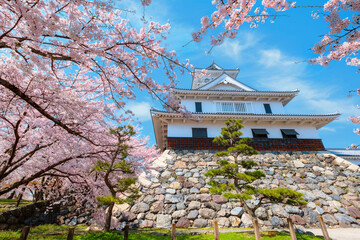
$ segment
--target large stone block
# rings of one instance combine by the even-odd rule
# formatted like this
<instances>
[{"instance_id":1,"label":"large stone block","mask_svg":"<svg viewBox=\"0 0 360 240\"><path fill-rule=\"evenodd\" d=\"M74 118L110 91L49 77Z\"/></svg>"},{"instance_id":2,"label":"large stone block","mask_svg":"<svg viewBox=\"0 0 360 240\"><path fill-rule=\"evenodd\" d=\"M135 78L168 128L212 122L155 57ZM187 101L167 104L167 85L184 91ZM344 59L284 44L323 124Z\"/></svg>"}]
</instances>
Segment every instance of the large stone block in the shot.
<instances>
[{"instance_id":1,"label":"large stone block","mask_svg":"<svg viewBox=\"0 0 360 240\"><path fill-rule=\"evenodd\" d=\"M228 218L222 217L217 219L218 223L218 226L221 228L226 228L230 227L230 220Z\"/></svg>"},{"instance_id":2,"label":"large stone block","mask_svg":"<svg viewBox=\"0 0 360 240\"><path fill-rule=\"evenodd\" d=\"M300 214L301 212L300 208L296 206L286 205L285 207L285 211L290 214Z\"/></svg>"},{"instance_id":3,"label":"large stone block","mask_svg":"<svg viewBox=\"0 0 360 240\"><path fill-rule=\"evenodd\" d=\"M217 212L217 216L220 217L226 217L230 216L230 210L228 209L221 209Z\"/></svg>"},{"instance_id":4,"label":"large stone block","mask_svg":"<svg viewBox=\"0 0 360 240\"><path fill-rule=\"evenodd\" d=\"M241 220L242 222L245 226L246 227L252 227L253 223L252 224L252 219L250 215L246 213L242 214Z\"/></svg>"},{"instance_id":5,"label":"large stone block","mask_svg":"<svg viewBox=\"0 0 360 240\"><path fill-rule=\"evenodd\" d=\"M211 201L211 195L209 194L198 194L196 198L198 198L196 199L202 202L206 202Z\"/></svg>"},{"instance_id":6,"label":"large stone block","mask_svg":"<svg viewBox=\"0 0 360 240\"><path fill-rule=\"evenodd\" d=\"M198 210L194 210L190 211L187 217L188 219L192 220L197 218L199 213Z\"/></svg>"},{"instance_id":7,"label":"large stone block","mask_svg":"<svg viewBox=\"0 0 360 240\"><path fill-rule=\"evenodd\" d=\"M171 228L172 220L171 215L167 215L159 214L158 216L157 214L156 224L156 228Z\"/></svg>"},{"instance_id":8,"label":"large stone block","mask_svg":"<svg viewBox=\"0 0 360 240\"><path fill-rule=\"evenodd\" d=\"M305 225L305 220L304 222L303 218L298 215L294 215L290 216L290 217L294 224L299 225Z\"/></svg>"},{"instance_id":9,"label":"large stone block","mask_svg":"<svg viewBox=\"0 0 360 240\"><path fill-rule=\"evenodd\" d=\"M216 213L213 209L207 208L203 208L199 210L199 213L202 218L207 219L212 219L216 217Z\"/></svg>"},{"instance_id":10,"label":"large stone block","mask_svg":"<svg viewBox=\"0 0 360 240\"><path fill-rule=\"evenodd\" d=\"M256 209L255 213L256 217L262 220L267 220L268 218L267 212L265 208L261 207L257 208L259 209Z\"/></svg>"},{"instance_id":11,"label":"large stone block","mask_svg":"<svg viewBox=\"0 0 360 240\"><path fill-rule=\"evenodd\" d=\"M358 208L351 206L349 207L346 208L346 209L350 216L356 219L360 219L360 210Z\"/></svg>"},{"instance_id":12,"label":"large stone block","mask_svg":"<svg viewBox=\"0 0 360 240\"><path fill-rule=\"evenodd\" d=\"M197 201L191 201L188 206L188 210L199 209L200 209L201 205L201 203Z\"/></svg>"},{"instance_id":13,"label":"large stone block","mask_svg":"<svg viewBox=\"0 0 360 240\"><path fill-rule=\"evenodd\" d=\"M178 203L183 201L184 199L184 195L180 194L175 195L167 194L165 196L165 203Z\"/></svg>"},{"instance_id":14,"label":"large stone block","mask_svg":"<svg viewBox=\"0 0 360 240\"><path fill-rule=\"evenodd\" d=\"M333 215L327 214L323 215L322 216L325 224L326 224L330 226L332 226L338 224L337 220L336 219Z\"/></svg>"},{"instance_id":15,"label":"large stone block","mask_svg":"<svg viewBox=\"0 0 360 240\"><path fill-rule=\"evenodd\" d=\"M158 201L156 202L151 205L150 212L153 213L161 213L163 211L164 205L163 201Z\"/></svg>"},{"instance_id":16,"label":"large stone block","mask_svg":"<svg viewBox=\"0 0 360 240\"><path fill-rule=\"evenodd\" d=\"M336 213L335 215L334 213L334 216L338 221L340 225L340 226L344 227L349 226L353 223L358 223L356 219L350 216L343 214Z\"/></svg>"},{"instance_id":17,"label":"large stone block","mask_svg":"<svg viewBox=\"0 0 360 240\"><path fill-rule=\"evenodd\" d=\"M186 215L186 210L179 210L175 211L172 215L172 218L180 218Z\"/></svg>"},{"instance_id":18,"label":"large stone block","mask_svg":"<svg viewBox=\"0 0 360 240\"><path fill-rule=\"evenodd\" d=\"M176 226L178 228L187 228L191 226L191 224L190 219L189 221L186 217L182 217L177 221Z\"/></svg>"},{"instance_id":19,"label":"large stone block","mask_svg":"<svg viewBox=\"0 0 360 240\"><path fill-rule=\"evenodd\" d=\"M139 220L139 227L142 228L152 228L154 226L154 222L150 220Z\"/></svg>"},{"instance_id":20,"label":"large stone block","mask_svg":"<svg viewBox=\"0 0 360 240\"><path fill-rule=\"evenodd\" d=\"M272 214L276 216L285 218L289 217L289 215L282 206L281 206L277 204L271 206Z\"/></svg>"},{"instance_id":21,"label":"large stone block","mask_svg":"<svg viewBox=\"0 0 360 240\"><path fill-rule=\"evenodd\" d=\"M123 212L120 219L121 221L128 222L134 221L137 217L138 216L134 213L130 212Z\"/></svg>"},{"instance_id":22,"label":"large stone block","mask_svg":"<svg viewBox=\"0 0 360 240\"><path fill-rule=\"evenodd\" d=\"M238 217L234 216L230 216L229 218L231 226L234 227L239 227L241 223L241 219Z\"/></svg>"},{"instance_id":23,"label":"large stone block","mask_svg":"<svg viewBox=\"0 0 360 240\"><path fill-rule=\"evenodd\" d=\"M309 223L310 224L314 224L318 222L317 216L318 218L319 214L317 212L309 208L305 208L304 211L304 218L305 222Z\"/></svg>"},{"instance_id":24,"label":"large stone block","mask_svg":"<svg viewBox=\"0 0 360 240\"><path fill-rule=\"evenodd\" d=\"M293 163L296 169L297 168L302 168L306 165L301 162L302 161L296 160L294 160Z\"/></svg>"},{"instance_id":25,"label":"large stone block","mask_svg":"<svg viewBox=\"0 0 360 240\"><path fill-rule=\"evenodd\" d=\"M234 208L230 211L230 213L231 215L236 216L240 216L244 213L244 209L241 207L236 207Z\"/></svg>"},{"instance_id":26,"label":"large stone block","mask_svg":"<svg viewBox=\"0 0 360 240\"><path fill-rule=\"evenodd\" d=\"M177 169L183 169L187 168L186 163L182 161L176 161L174 165L174 168Z\"/></svg>"},{"instance_id":27,"label":"large stone block","mask_svg":"<svg viewBox=\"0 0 360 240\"><path fill-rule=\"evenodd\" d=\"M208 226L208 221L204 219L196 219L193 224L193 227L196 228L203 228Z\"/></svg>"},{"instance_id":28,"label":"large stone block","mask_svg":"<svg viewBox=\"0 0 360 240\"><path fill-rule=\"evenodd\" d=\"M152 184L152 181L151 181L145 177L145 174L141 174L138 178L138 182L143 186L147 188L150 188Z\"/></svg>"},{"instance_id":29,"label":"large stone block","mask_svg":"<svg viewBox=\"0 0 360 240\"><path fill-rule=\"evenodd\" d=\"M142 213L146 212L150 209L149 205L143 202L139 202L141 203L137 203L131 208L131 212L136 213Z\"/></svg>"},{"instance_id":30,"label":"large stone block","mask_svg":"<svg viewBox=\"0 0 360 240\"><path fill-rule=\"evenodd\" d=\"M275 216L271 218L270 221L272 226L276 228L279 228L283 226L284 224L283 220L280 218L276 216Z\"/></svg>"},{"instance_id":31,"label":"large stone block","mask_svg":"<svg viewBox=\"0 0 360 240\"><path fill-rule=\"evenodd\" d=\"M220 195L214 195L213 194L212 199L215 203L222 204L228 202L228 201L229 200L224 197Z\"/></svg>"}]
</instances>

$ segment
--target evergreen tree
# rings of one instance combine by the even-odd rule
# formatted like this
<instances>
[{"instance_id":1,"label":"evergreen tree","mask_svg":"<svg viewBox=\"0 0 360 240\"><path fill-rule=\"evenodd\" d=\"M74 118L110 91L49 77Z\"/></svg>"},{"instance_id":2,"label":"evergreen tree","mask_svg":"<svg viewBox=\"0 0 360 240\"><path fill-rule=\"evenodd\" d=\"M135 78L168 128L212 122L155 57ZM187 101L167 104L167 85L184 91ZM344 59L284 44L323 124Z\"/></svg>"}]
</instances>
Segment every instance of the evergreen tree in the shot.
<instances>
[{"instance_id":1,"label":"evergreen tree","mask_svg":"<svg viewBox=\"0 0 360 240\"><path fill-rule=\"evenodd\" d=\"M241 130L244 126L240 119L231 119L225 122L226 127L222 128L221 135L216 137L213 142L219 145L227 148L227 150L222 152L218 152L214 155L218 157L227 156L232 156L230 161L223 158L217 161L219 168L210 170L204 175L211 179L209 183L212 186L209 193L216 194L221 194L228 199L236 199L240 201L246 212L255 220L255 210L265 203L282 203L294 205L302 205L307 203L302 198L303 194L287 188L267 189L259 189L255 184L251 184L256 180L267 176L260 170L250 170L257 165L257 162L241 160L245 154L246 156L257 154L257 151L247 144L252 140L248 138L239 138L242 134ZM227 183L222 183L218 181L219 178L223 178L227 179ZM249 200L254 200L252 204Z\"/></svg>"},{"instance_id":2,"label":"evergreen tree","mask_svg":"<svg viewBox=\"0 0 360 240\"><path fill-rule=\"evenodd\" d=\"M116 202L118 204L126 203L133 204L134 200L139 197L138 190L135 186L136 180L136 173L134 167L128 159L130 155L129 151L131 148L129 141L136 133L133 126L129 125L125 125L116 129L111 129L111 134L117 135L118 143L117 147L110 155L108 154L104 159L97 161L93 169L97 176L98 180L104 181L105 184L108 189L109 195L101 195L97 197L98 205L99 207L106 206L107 210L105 216L105 223L104 230L109 232L111 225L111 220L113 208Z\"/></svg>"}]
</instances>

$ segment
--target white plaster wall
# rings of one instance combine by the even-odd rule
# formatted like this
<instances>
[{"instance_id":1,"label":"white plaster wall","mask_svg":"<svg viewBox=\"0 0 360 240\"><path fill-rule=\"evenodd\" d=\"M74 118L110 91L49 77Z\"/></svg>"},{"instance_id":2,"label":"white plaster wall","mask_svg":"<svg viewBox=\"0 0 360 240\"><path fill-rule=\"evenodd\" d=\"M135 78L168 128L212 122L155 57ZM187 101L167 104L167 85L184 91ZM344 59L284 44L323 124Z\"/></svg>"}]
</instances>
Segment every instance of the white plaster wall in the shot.
<instances>
[{"instance_id":1,"label":"white plaster wall","mask_svg":"<svg viewBox=\"0 0 360 240\"><path fill-rule=\"evenodd\" d=\"M206 113L216 112L216 102L218 102L219 101L209 100L200 100L202 99L196 100L190 99L186 99L181 101L181 102L187 109L188 110L192 112L195 112L195 102L202 102L202 111ZM253 107L254 113L265 114L265 109L263 104L265 103L269 103L273 114L285 114L285 110L281 102L251 102Z\"/></svg>"},{"instance_id":2,"label":"white plaster wall","mask_svg":"<svg viewBox=\"0 0 360 240\"><path fill-rule=\"evenodd\" d=\"M248 137L252 138L252 134L251 129L253 128L266 129L269 133L268 138L283 138L280 129L294 129L299 133L298 138L303 139L318 139L320 138L315 127L311 126L281 125L264 125L260 126L254 125L247 125L241 130L243 133L243 137ZM225 126L222 124L213 124L213 125L201 123L188 123L184 124L168 124L168 137L192 137L192 128L207 128L208 133L208 137L215 137L219 135L221 131L221 128Z\"/></svg>"},{"instance_id":3,"label":"white plaster wall","mask_svg":"<svg viewBox=\"0 0 360 240\"><path fill-rule=\"evenodd\" d=\"M220 84L218 85L217 85L213 87L209 88L212 90L239 90L240 88L234 85L230 84L231 85L227 84L226 85L224 84Z\"/></svg>"},{"instance_id":4,"label":"white plaster wall","mask_svg":"<svg viewBox=\"0 0 360 240\"><path fill-rule=\"evenodd\" d=\"M190 99L192 100L185 99L184 101L183 99L181 103L187 108L188 111L195 112L195 102L201 102L202 104L202 111L205 112L210 112L208 113L216 112L216 105L214 101L212 100L196 100Z\"/></svg>"},{"instance_id":5,"label":"white plaster wall","mask_svg":"<svg viewBox=\"0 0 360 240\"><path fill-rule=\"evenodd\" d=\"M273 114L285 114L285 110L281 102L252 102L253 107L254 111L254 113L258 113L265 114L265 109L263 104L266 103L270 104L270 108L271 108Z\"/></svg>"}]
</instances>

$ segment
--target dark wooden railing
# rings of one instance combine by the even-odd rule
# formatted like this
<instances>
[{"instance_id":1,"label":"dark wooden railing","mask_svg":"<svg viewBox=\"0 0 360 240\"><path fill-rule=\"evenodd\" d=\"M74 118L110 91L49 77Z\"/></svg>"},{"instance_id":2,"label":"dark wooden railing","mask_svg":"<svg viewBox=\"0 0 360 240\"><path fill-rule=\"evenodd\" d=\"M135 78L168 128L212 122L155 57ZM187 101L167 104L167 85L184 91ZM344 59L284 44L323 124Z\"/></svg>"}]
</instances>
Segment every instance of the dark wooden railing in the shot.
<instances>
[{"instance_id":1,"label":"dark wooden railing","mask_svg":"<svg viewBox=\"0 0 360 240\"><path fill-rule=\"evenodd\" d=\"M321 151L325 150L324 146L321 139L292 139L258 138L254 138L249 145L253 147L259 151ZM167 149L188 150L224 150L224 147L218 145L213 142L213 138L197 138L175 137L167 137Z\"/></svg>"}]
</instances>

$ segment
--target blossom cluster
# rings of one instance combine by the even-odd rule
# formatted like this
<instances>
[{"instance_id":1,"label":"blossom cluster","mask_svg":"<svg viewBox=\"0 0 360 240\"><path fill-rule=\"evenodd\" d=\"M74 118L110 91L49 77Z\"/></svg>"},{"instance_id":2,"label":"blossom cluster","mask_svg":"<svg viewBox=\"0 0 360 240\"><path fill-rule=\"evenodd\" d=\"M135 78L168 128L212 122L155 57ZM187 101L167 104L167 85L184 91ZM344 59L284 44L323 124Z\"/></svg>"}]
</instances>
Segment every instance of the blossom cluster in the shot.
<instances>
[{"instance_id":1,"label":"blossom cluster","mask_svg":"<svg viewBox=\"0 0 360 240\"><path fill-rule=\"evenodd\" d=\"M55 177L64 178L62 186L66 188L78 183L94 186L89 173L94 163L99 159L106 159L117 145L117 140L108 130L127 123L132 119L124 110L128 99L136 99L136 89L147 92L169 108L178 109L182 107L171 95L170 89L176 85L176 68L184 69L186 65L179 62L174 51L170 51L161 44L169 32L170 25L150 21L139 29L133 28L125 14L112 1L60 0L42 0L14 1L0 0L0 182L0 195L9 193L23 186L29 186L40 178ZM129 143L133 148L128 159L139 170L145 167L158 153L155 147L148 147L146 139L134 136ZM163 68L169 83L161 83L152 78L152 72ZM140 0L143 5L151 4L151 0Z\"/></svg>"},{"instance_id":2,"label":"blossom cluster","mask_svg":"<svg viewBox=\"0 0 360 240\"><path fill-rule=\"evenodd\" d=\"M214 46L221 45L225 38L232 38L236 37L238 28L245 23L250 23L250 27L257 27L259 23L263 23L271 16L267 10L272 8L275 12L288 10L291 7L295 7L295 2L290 3L286 0L262 0L262 10L260 13L260 7L256 7L257 0L226 0L228 1L213 0L211 4L216 5L217 10L213 12L210 18L206 16L201 19L201 23L202 27L196 32L192 33L193 40L196 42L200 42L207 33L209 29L214 29L224 23L224 31L221 31L217 36L211 36L211 44ZM274 14L272 18L276 18L276 14Z\"/></svg>"}]
</instances>

